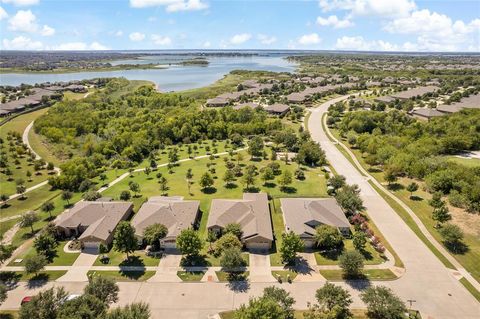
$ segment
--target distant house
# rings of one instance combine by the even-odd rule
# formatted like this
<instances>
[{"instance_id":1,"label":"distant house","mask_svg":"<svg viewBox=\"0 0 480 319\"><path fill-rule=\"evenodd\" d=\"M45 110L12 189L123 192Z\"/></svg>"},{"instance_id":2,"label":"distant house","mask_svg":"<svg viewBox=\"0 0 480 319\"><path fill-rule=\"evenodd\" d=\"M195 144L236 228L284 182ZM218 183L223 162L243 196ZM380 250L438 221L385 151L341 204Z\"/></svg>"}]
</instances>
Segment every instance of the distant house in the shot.
<instances>
[{"instance_id":1,"label":"distant house","mask_svg":"<svg viewBox=\"0 0 480 319\"><path fill-rule=\"evenodd\" d=\"M193 200L184 200L182 196L169 197L157 196L149 198L142 206L133 218L131 223L135 230L136 236L142 241L144 230L149 226L158 223L167 227L168 231L167 236L160 241L161 248L176 248L176 239L182 230L195 227L199 221L199 201Z\"/></svg>"},{"instance_id":2,"label":"distant house","mask_svg":"<svg viewBox=\"0 0 480 319\"><path fill-rule=\"evenodd\" d=\"M392 102L396 99L390 96L381 96L374 99L375 102L380 102L387 103L387 104Z\"/></svg>"},{"instance_id":3,"label":"distant house","mask_svg":"<svg viewBox=\"0 0 480 319\"><path fill-rule=\"evenodd\" d=\"M83 93L87 92L87 88L84 86L82 85L72 84L67 86L63 89L73 92L78 93Z\"/></svg>"},{"instance_id":4,"label":"distant house","mask_svg":"<svg viewBox=\"0 0 480 319\"><path fill-rule=\"evenodd\" d=\"M237 110L247 107L254 109L260 106L259 105L258 103L250 102L246 102L248 103L244 103L238 104L233 106L234 109Z\"/></svg>"},{"instance_id":5,"label":"distant house","mask_svg":"<svg viewBox=\"0 0 480 319\"><path fill-rule=\"evenodd\" d=\"M285 104L277 103L273 103L275 104L269 105L264 107L265 111L269 113L274 115L283 116L290 110L290 106L289 106Z\"/></svg>"},{"instance_id":6,"label":"distant house","mask_svg":"<svg viewBox=\"0 0 480 319\"><path fill-rule=\"evenodd\" d=\"M215 98L209 99L206 102L206 106L213 107L223 107L229 104L230 103L229 100L228 100L224 98L216 97Z\"/></svg>"},{"instance_id":7,"label":"distant house","mask_svg":"<svg viewBox=\"0 0 480 319\"><path fill-rule=\"evenodd\" d=\"M78 237L84 248L98 248L100 243L107 245L111 244L114 234L115 229L119 222L128 218L132 212L133 207L133 203L129 202L111 201L106 202L98 201L81 201L68 211L61 215L55 223L59 234L64 237Z\"/></svg>"},{"instance_id":8,"label":"distant house","mask_svg":"<svg viewBox=\"0 0 480 319\"><path fill-rule=\"evenodd\" d=\"M335 199L331 198L315 199L317 198L282 198L280 200L286 231L288 232L292 231L302 239L307 247L313 247L315 244L315 238L316 227L320 225L329 225L337 228L344 235L348 235L350 230L350 224L343 211L337 203Z\"/></svg>"},{"instance_id":9,"label":"distant house","mask_svg":"<svg viewBox=\"0 0 480 319\"><path fill-rule=\"evenodd\" d=\"M480 107L480 94L474 94L476 95L471 95L467 97L463 98L458 102L457 102L450 104L444 104L437 106L437 110L443 113L453 113L461 111L463 109L469 109L474 108L479 109Z\"/></svg>"},{"instance_id":10,"label":"distant house","mask_svg":"<svg viewBox=\"0 0 480 319\"><path fill-rule=\"evenodd\" d=\"M303 92L295 92L288 95L287 96L287 101L293 103L301 103L305 101L308 97L307 95L302 93Z\"/></svg>"},{"instance_id":11,"label":"distant house","mask_svg":"<svg viewBox=\"0 0 480 319\"><path fill-rule=\"evenodd\" d=\"M419 119L428 120L434 117L444 116L447 114L438 111L437 109L433 108L417 108L408 113L414 117Z\"/></svg>"},{"instance_id":12,"label":"distant house","mask_svg":"<svg viewBox=\"0 0 480 319\"><path fill-rule=\"evenodd\" d=\"M397 99L403 100L410 99L415 97L420 96L420 97L428 93L432 93L436 92L439 88L436 86L420 86L422 87L418 87L404 91L398 92L391 95L392 98Z\"/></svg>"},{"instance_id":13,"label":"distant house","mask_svg":"<svg viewBox=\"0 0 480 319\"><path fill-rule=\"evenodd\" d=\"M271 220L267 194L263 193L244 193L242 200L230 199L213 199L207 223L207 229L220 234L228 224L235 223L239 223L243 232L241 239L242 243L249 249L257 249L266 250L270 249L273 241L273 236Z\"/></svg>"}]
</instances>

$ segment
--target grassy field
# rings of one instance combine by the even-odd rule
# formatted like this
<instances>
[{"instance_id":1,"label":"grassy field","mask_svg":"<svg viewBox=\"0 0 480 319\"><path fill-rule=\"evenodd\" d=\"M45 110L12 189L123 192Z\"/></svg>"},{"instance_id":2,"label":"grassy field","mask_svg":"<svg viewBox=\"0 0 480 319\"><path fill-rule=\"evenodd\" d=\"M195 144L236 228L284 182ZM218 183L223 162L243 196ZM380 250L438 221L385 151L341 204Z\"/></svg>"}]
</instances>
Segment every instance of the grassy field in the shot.
<instances>
[{"instance_id":1,"label":"grassy field","mask_svg":"<svg viewBox=\"0 0 480 319\"><path fill-rule=\"evenodd\" d=\"M110 278L118 282L133 281L145 281L152 277L155 273L155 271L88 271L86 276L91 276L98 275L104 277Z\"/></svg>"},{"instance_id":2,"label":"grassy field","mask_svg":"<svg viewBox=\"0 0 480 319\"><path fill-rule=\"evenodd\" d=\"M160 258L150 257L152 256L146 256L144 250L138 251L133 252L135 253L129 254L130 258L127 260L126 254L118 252L112 249L108 254L104 254L109 257L109 263L105 264L101 262L100 257L97 258L93 266L156 266L159 264Z\"/></svg>"},{"instance_id":3,"label":"grassy field","mask_svg":"<svg viewBox=\"0 0 480 319\"><path fill-rule=\"evenodd\" d=\"M343 251L355 250L351 239L344 239L344 245L343 250L339 250L324 252L315 252L315 258L318 265L338 265L338 258ZM385 260L381 256L372 246L368 241L362 254L365 258L364 263L367 265L374 265L383 263Z\"/></svg>"},{"instance_id":4,"label":"grassy field","mask_svg":"<svg viewBox=\"0 0 480 319\"><path fill-rule=\"evenodd\" d=\"M393 272L388 269L367 269L362 272L364 278L359 279L376 280L394 280L398 278ZM344 281L343 271L339 269L337 270L319 270L321 275L325 277L328 281Z\"/></svg>"},{"instance_id":5,"label":"grassy field","mask_svg":"<svg viewBox=\"0 0 480 319\"><path fill-rule=\"evenodd\" d=\"M467 166L468 167L479 167L480 165L480 159L476 158L469 158L471 159L466 158L462 158L454 156L447 156L447 159L450 161Z\"/></svg>"},{"instance_id":6,"label":"grassy field","mask_svg":"<svg viewBox=\"0 0 480 319\"><path fill-rule=\"evenodd\" d=\"M203 271L192 271L194 272L186 271L179 271L178 270L177 275L182 281L189 282L197 282L201 281L201 280L205 274L205 272Z\"/></svg>"},{"instance_id":7,"label":"grassy field","mask_svg":"<svg viewBox=\"0 0 480 319\"><path fill-rule=\"evenodd\" d=\"M48 108L44 108L39 110L28 113L18 116L1 126L0 127L0 137L5 138L9 131L13 131L22 134L27 126L33 121L41 115L47 112Z\"/></svg>"},{"instance_id":8,"label":"grassy field","mask_svg":"<svg viewBox=\"0 0 480 319\"><path fill-rule=\"evenodd\" d=\"M51 263L48 264L48 266L68 266L72 265L80 254L78 253L68 253L64 252L64 247L67 243L67 241L60 242L56 249L56 253ZM36 255L37 254L33 245L27 249L24 253L15 257L15 259L23 259L22 263L15 263L13 259L8 266L25 266L25 258Z\"/></svg>"}]
</instances>

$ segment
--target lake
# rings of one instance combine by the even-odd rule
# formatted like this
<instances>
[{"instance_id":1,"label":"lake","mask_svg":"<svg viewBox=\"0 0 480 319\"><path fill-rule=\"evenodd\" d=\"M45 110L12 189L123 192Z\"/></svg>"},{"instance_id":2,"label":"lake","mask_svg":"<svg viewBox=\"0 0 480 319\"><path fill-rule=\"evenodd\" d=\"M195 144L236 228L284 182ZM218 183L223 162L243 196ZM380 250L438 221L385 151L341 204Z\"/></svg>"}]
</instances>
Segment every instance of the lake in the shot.
<instances>
[{"instance_id":1,"label":"lake","mask_svg":"<svg viewBox=\"0 0 480 319\"><path fill-rule=\"evenodd\" d=\"M56 82L88 79L102 77L124 77L130 80L147 80L156 83L159 90L164 92L184 90L206 86L220 79L226 74L233 70L239 69L248 70L257 70L279 72L294 72L296 64L290 62L278 55L272 56L266 56L242 56L224 57L210 56L206 58L209 62L208 66L187 66L171 65L166 68L139 70L141 69L129 70L106 71L96 72L83 72L51 74L33 73L16 73L0 74L0 85L10 85L15 86L23 83L30 84L48 82ZM179 57L158 55L132 60L123 60L113 61L111 65L126 64L143 64L154 63L164 65L180 60L184 60L185 56Z\"/></svg>"}]
</instances>

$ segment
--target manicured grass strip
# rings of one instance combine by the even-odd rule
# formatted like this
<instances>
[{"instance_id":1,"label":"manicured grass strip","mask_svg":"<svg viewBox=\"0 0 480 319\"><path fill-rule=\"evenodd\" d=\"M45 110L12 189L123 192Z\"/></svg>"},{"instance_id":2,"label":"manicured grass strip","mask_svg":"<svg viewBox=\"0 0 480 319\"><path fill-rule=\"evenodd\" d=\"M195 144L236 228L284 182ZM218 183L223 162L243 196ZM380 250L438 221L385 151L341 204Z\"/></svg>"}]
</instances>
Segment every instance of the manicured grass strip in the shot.
<instances>
[{"instance_id":1,"label":"manicured grass strip","mask_svg":"<svg viewBox=\"0 0 480 319\"><path fill-rule=\"evenodd\" d=\"M14 218L16 219L13 219L3 222L0 223L0 238L3 238L4 234L18 222L20 221L19 218Z\"/></svg>"},{"instance_id":2,"label":"manicured grass strip","mask_svg":"<svg viewBox=\"0 0 480 319\"><path fill-rule=\"evenodd\" d=\"M152 277L155 273L155 271L89 271L86 276L96 275L105 277L110 278L116 281L145 281Z\"/></svg>"},{"instance_id":3,"label":"manicured grass strip","mask_svg":"<svg viewBox=\"0 0 480 319\"><path fill-rule=\"evenodd\" d=\"M466 278L462 278L458 281L463 284L468 291L476 298L476 300L480 302L480 291L478 291Z\"/></svg>"},{"instance_id":4,"label":"manicured grass strip","mask_svg":"<svg viewBox=\"0 0 480 319\"><path fill-rule=\"evenodd\" d=\"M446 267L451 269L455 269L455 266L426 238L412 218L404 208L402 207L393 199L371 181L369 180L368 182L396 212L402 219L412 230L432 252Z\"/></svg>"},{"instance_id":5,"label":"manicured grass strip","mask_svg":"<svg viewBox=\"0 0 480 319\"><path fill-rule=\"evenodd\" d=\"M53 281L61 277L67 273L66 269L61 271L40 271L37 275L29 274L23 271L12 272L8 271L0 271L0 281L6 282L31 281Z\"/></svg>"},{"instance_id":6,"label":"manicured grass strip","mask_svg":"<svg viewBox=\"0 0 480 319\"><path fill-rule=\"evenodd\" d=\"M95 261L94 266L156 266L159 264L160 258L150 257L152 256L146 256L144 251L136 251L132 254L129 254L130 259L127 259L127 255L123 253L118 252L113 249L108 253L104 255L109 257L109 262L105 264L101 262L100 258L101 254Z\"/></svg>"},{"instance_id":7,"label":"manicured grass strip","mask_svg":"<svg viewBox=\"0 0 480 319\"><path fill-rule=\"evenodd\" d=\"M357 278L361 280L363 279L374 280L394 280L398 278L391 270L387 269L367 269L363 271L364 278ZM343 270L336 269L334 270L320 270L320 274L328 280L335 281L342 281L347 280L343 276Z\"/></svg>"},{"instance_id":8,"label":"manicured grass strip","mask_svg":"<svg viewBox=\"0 0 480 319\"><path fill-rule=\"evenodd\" d=\"M353 319L367 319L366 310L364 309L351 309L351 313L353 314ZM234 317L234 311L225 311L227 312L222 312L219 314L221 319L233 319ZM304 319L304 313L306 313L306 310L295 310L294 315L294 319ZM413 318L420 319L422 318L418 315L417 317L410 317Z\"/></svg>"},{"instance_id":9,"label":"manicured grass strip","mask_svg":"<svg viewBox=\"0 0 480 319\"><path fill-rule=\"evenodd\" d=\"M295 279L298 274L299 273L289 270L283 270L281 271L273 271L271 272L273 277L278 280L278 277L280 277L282 282L288 282L288 280L292 281Z\"/></svg>"},{"instance_id":10,"label":"manicured grass strip","mask_svg":"<svg viewBox=\"0 0 480 319\"><path fill-rule=\"evenodd\" d=\"M216 271L216 273L217 277L220 282L239 281L246 281L248 278L249 273L248 271L240 272L236 272L228 273L224 271Z\"/></svg>"},{"instance_id":11,"label":"manicured grass strip","mask_svg":"<svg viewBox=\"0 0 480 319\"><path fill-rule=\"evenodd\" d=\"M187 271L179 271L178 270L177 275L182 281L191 282L197 282L201 281L201 280L205 274L205 271L191 271L193 272Z\"/></svg>"}]
</instances>

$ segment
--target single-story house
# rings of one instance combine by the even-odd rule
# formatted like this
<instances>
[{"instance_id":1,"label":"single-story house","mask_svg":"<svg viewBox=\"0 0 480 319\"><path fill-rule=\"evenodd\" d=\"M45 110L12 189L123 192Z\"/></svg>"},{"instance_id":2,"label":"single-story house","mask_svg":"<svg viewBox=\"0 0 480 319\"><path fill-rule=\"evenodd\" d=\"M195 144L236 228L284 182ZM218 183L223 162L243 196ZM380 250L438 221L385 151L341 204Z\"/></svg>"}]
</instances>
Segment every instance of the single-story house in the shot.
<instances>
[{"instance_id":1,"label":"single-story house","mask_svg":"<svg viewBox=\"0 0 480 319\"><path fill-rule=\"evenodd\" d=\"M288 102L295 103L301 103L305 101L308 97L307 95L301 92L295 92L288 95L287 94L287 98Z\"/></svg>"},{"instance_id":2,"label":"single-story house","mask_svg":"<svg viewBox=\"0 0 480 319\"><path fill-rule=\"evenodd\" d=\"M246 102L248 103L244 103L238 104L233 106L233 109L238 110L246 107L250 107L250 108L254 109L260 106L258 105L260 104L253 102Z\"/></svg>"},{"instance_id":3,"label":"single-story house","mask_svg":"<svg viewBox=\"0 0 480 319\"><path fill-rule=\"evenodd\" d=\"M435 117L444 116L447 114L445 113L439 112L437 109L433 108L417 108L408 113L414 117L419 119L428 120L431 118Z\"/></svg>"},{"instance_id":4,"label":"single-story house","mask_svg":"<svg viewBox=\"0 0 480 319\"><path fill-rule=\"evenodd\" d=\"M458 102L457 102L450 104L444 104L437 106L437 110L443 113L453 113L461 111L463 109L480 108L480 94L476 94L463 98Z\"/></svg>"},{"instance_id":5,"label":"single-story house","mask_svg":"<svg viewBox=\"0 0 480 319\"><path fill-rule=\"evenodd\" d=\"M234 199L213 199L207 223L207 229L220 234L228 224L235 223L240 225L243 233L241 239L242 243L249 249L254 249L267 250L271 248L273 240L273 233L267 193L244 193L242 200Z\"/></svg>"},{"instance_id":6,"label":"single-story house","mask_svg":"<svg viewBox=\"0 0 480 319\"><path fill-rule=\"evenodd\" d=\"M98 248L100 243L108 245L112 242L115 229L119 222L127 219L132 212L133 207L133 203L120 201L82 201L77 203L74 207L62 214L55 223L58 233L65 237L78 237L84 248Z\"/></svg>"},{"instance_id":7,"label":"single-story house","mask_svg":"<svg viewBox=\"0 0 480 319\"><path fill-rule=\"evenodd\" d=\"M213 107L223 107L229 104L229 100L225 99L226 98L214 97L216 98L208 99L206 102L206 106Z\"/></svg>"},{"instance_id":8,"label":"single-story house","mask_svg":"<svg viewBox=\"0 0 480 319\"><path fill-rule=\"evenodd\" d=\"M182 196L165 197L163 196L150 197L142 206L132 219L131 224L135 229L135 233L139 240L142 241L145 228L156 223L164 225L168 230L166 237L160 240L160 247L165 248L176 248L176 239L182 230L189 228L195 228L200 219L199 208L199 201L193 200L184 200Z\"/></svg>"},{"instance_id":9,"label":"single-story house","mask_svg":"<svg viewBox=\"0 0 480 319\"><path fill-rule=\"evenodd\" d=\"M282 198L280 200L286 231L288 232L292 231L299 236L304 242L306 247L313 247L315 244L315 238L316 227L320 225L329 225L337 228L344 235L348 235L350 230L350 224L343 211L337 203L335 199L331 198Z\"/></svg>"},{"instance_id":10,"label":"single-story house","mask_svg":"<svg viewBox=\"0 0 480 319\"><path fill-rule=\"evenodd\" d=\"M264 107L265 111L269 113L274 115L283 116L290 110L290 106L280 103L275 103L271 105L269 105Z\"/></svg>"},{"instance_id":11,"label":"single-story house","mask_svg":"<svg viewBox=\"0 0 480 319\"><path fill-rule=\"evenodd\" d=\"M407 99L413 98L418 96L422 96L428 93L432 93L437 91L440 88L436 86L421 86L404 91L398 92L391 95L394 99L406 100Z\"/></svg>"},{"instance_id":12,"label":"single-story house","mask_svg":"<svg viewBox=\"0 0 480 319\"><path fill-rule=\"evenodd\" d=\"M394 98L390 96L379 96L381 97L377 97L373 100L376 102L382 102L387 103L387 104L395 101L395 98Z\"/></svg>"}]
</instances>

